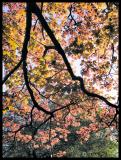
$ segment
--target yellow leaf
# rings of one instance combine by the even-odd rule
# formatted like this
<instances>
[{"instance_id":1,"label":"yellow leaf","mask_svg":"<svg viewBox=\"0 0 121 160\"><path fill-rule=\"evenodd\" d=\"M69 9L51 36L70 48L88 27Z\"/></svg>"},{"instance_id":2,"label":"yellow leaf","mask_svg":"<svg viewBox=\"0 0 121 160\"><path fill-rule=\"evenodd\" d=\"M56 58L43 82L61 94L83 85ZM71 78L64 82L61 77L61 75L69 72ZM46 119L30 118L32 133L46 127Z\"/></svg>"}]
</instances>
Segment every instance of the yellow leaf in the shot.
<instances>
[{"instance_id":1,"label":"yellow leaf","mask_svg":"<svg viewBox=\"0 0 121 160\"><path fill-rule=\"evenodd\" d=\"M42 78L38 81L38 83L41 87L45 85L46 85L47 82L46 79Z\"/></svg>"},{"instance_id":2,"label":"yellow leaf","mask_svg":"<svg viewBox=\"0 0 121 160\"><path fill-rule=\"evenodd\" d=\"M9 43L11 46L12 50L15 50L17 47L17 45L15 41L10 39L9 42Z\"/></svg>"},{"instance_id":3,"label":"yellow leaf","mask_svg":"<svg viewBox=\"0 0 121 160\"><path fill-rule=\"evenodd\" d=\"M48 78L52 76L52 72L48 72L43 76L46 78Z\"/></svg>"},{"instance_id":4,"label":"yellow leaf","mask_svg":"<svg viewBox=\"0 0 121 160\"><path fill-rule=\"evenodd\" d=\"M10 56L10 52L6 51L3 51L3 55L5 55Z\"/></svg>"},{"instance_id":5,"label":"yellow leaf","mask_svg":"<svg viewBox=\"0 0 121 160\"><path fill-rule=\"evenodd\" d=\"M82 42L82 41L81 37L78 37L77 39L77 43L79 46Z\"/></svg>"},{"instance_id":6,"label":"yellow leaf","mask_svg":"<svg viewBox=\"0 0 121 160\"><path fill-rule=\"evenodd\" d=\"M8 110L9 109L5 109L4 111L3 109L3 114L5 114Z\"/></svg>"},{"instance_id":7,"label":"yellow leaf","mask_svg":"<svg viewBox=\"0 0 121 160\"><path fill-rule=\"evenodd\" d=\"M50 54L49 54L45 56L45 60L50 61L52 61L54 58L55 57L53 53L52 53Z\"/></svg>"},{"instance_id":8,"label":"yellow leaf","mask_svg":"<svg viewBox=\"0 0 121 160\"><path fill-rule=\"evenodd\" d=\"M98 6L100 10L103 10L107 8L107 6L105 2L101 3L99 3Z\"/></svg>"},{"instance_id":9,"label":"yellow leaf","mask_svg":"<svg viewBox=\"0 0 121 160\"><path fill-rule=\"evenodd\" d=\"M31 82L35 82L35 78L33 76L31 79Z\"/></svg>"},{"instance_id":10,"label":"yellow leaf","mask_svg":"<svg viewBox=\"0 0 121 160\"><path fill-rule=\"evenodd\" d=\"M26 105L28 104L28 100L26 98L24 101L25 106Z\"/></svg>"},{"instance_id":11,"label":"yellow leaf","mask_svg":"<svg viewBox=\"0 0 121 160\"><path fill-rule=\"evenodd\" d=\"M13 106L8 106L10 111L11 110L13 109Z\"/></svg>"},{"instance_id":12,"label":"yellow leaf","mask_svg":"<svg viewBox=\"0 0 121 160\"><path fill-rule=\"evenodd\" d=\"M9 110L17 110L12 106L11 105L9 106L4 109L3 110L3 114L4 114Z\"/></svg>"},{"instance_id":13,"label":"yellow leaf","mask_svg":"<svg viewBox=\"0 0 121 160\"><path fill-rule=\"evenodd\" d=\"M83 52L83 56L86 58L90 56L92 54L91 51L84 50L86 51Z\"/></svg>"}]
</instances>

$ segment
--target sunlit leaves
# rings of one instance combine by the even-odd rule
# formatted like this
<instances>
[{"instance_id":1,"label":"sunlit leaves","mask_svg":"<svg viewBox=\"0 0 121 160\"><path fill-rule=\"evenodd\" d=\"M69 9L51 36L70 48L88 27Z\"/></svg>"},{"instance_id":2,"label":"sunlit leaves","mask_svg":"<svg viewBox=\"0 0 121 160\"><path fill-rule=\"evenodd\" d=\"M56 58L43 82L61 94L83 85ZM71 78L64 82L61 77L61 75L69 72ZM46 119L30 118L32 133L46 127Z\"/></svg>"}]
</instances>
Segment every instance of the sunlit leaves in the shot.
<instances>
[{"instance_id":1,"label":"sunlit leaves","mask_svg":"<svg viewBox=\"0 0 121 160\"><path fill-rule=\"evenodd\" d=\"M62 58L55 49L56 48L40 23L35 24L37 18L33 13L32 18L32 25L29 44L28 43L27 64L27 70L28 82L33 92L28 92L23 75L22 64L20 68L6 81L7 91L10 95L10 97L4 97L3 101L4 105L3 107L4 125L4 129L9 130L13 132L20 129L20 131L16 133L16 140L23 144L26 143L35 149L40 149L41 147L49 151L62 141L67 142L72 128L74 129L74 133L78 136L81 143L89 140L92 133L97 132L101 129L107 127L116 112L116 109L109 108L96 98L94 99L83 93L80 88L81 83L73 81L66 67ZM109 7L104 3L51 3L43 3L42 13L49 26L52 30L55 36L62 47L75 75L80 76L84 79L84 84L87 91L103 95L110 101L116 100L115 92L111 93L110 91L117 89L117 78L112 74L117 74L116 66L118 59L118 55L117 51L118 45L118 25L117 21L118 17L118 12L115 6L110 3ZM9 13L4 12L3 19L3 28L4 32L3 39L3 58L6 74L15 66L20 59L23 42L25 34L25 16L26 12L25 8L25 4L19 3L14 4L8 3ZM48 115L45 114L37 109L34 105L29 94L34 95L35 99L39 106L48 111L54 111L56 108L61 110L54 112L54 117L51 117L51 121L46 121ZM67 152L60 151L55 154L55 156L60 157L65 156ZM7 140L9 134L5 133L5 140ZM26 124L30 127L25 126L21 129L20 127ZM67 107L67 105L73 102L74 104ZM45 50L52 45L52 49ZM42 4L38 3L40 9ZM65 108L60 109L61 106L65 106ZM13 133L10 138L14 138ZM113 127L115 128L114 122ZM9 119L10 116L11 122Z\"/></svg>"},{"instance_id":2,"label":"sunlit leaves","mask_svg":"<svg viewBox=\"0 0 121 160\"><path fill-rule=\"evenodd\" d=\"M6 106L4 110L3 108L3 114L4 114L8 111L15 111L13 112L19 111L17 109L12 106L7 106L7 108Z\"/></svg>"},{"instance_id":3,"label":"sunlit leaves","mask_svg":"<svg viewBox=\"0 0 121 160\"><path fill-rule=\"evenodd\" d=\"M98 10L100 11L106 9L107 7L106 3L101 3L97 4L94 5L96 5Z\"/></svg>"},{"instance_id":4,"label":"sunlit leaves","mask_svg":"<svg viewBox=\"0 0 121 160\"><path fill-rule=\"evenodd\" d=\"M6 55L10 57L11 53L7 51L3 51L3 55Z\"/></svg>"}]
</instances>

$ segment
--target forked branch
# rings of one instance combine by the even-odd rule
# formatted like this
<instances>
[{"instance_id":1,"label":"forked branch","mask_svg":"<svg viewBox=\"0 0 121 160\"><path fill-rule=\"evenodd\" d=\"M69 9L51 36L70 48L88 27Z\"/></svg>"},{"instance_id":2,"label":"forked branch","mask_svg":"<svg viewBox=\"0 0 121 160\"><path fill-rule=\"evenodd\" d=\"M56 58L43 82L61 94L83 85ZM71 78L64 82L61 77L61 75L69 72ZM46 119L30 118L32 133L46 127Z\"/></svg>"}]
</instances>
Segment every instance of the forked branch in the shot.
<instances>
[{"instance_id":1,"label":"forked branch","mask_svg":"<svg viewBox=\"0 0 121 160\"><path fill-rule=\"evenodd\" d=\"M41 23L41 24L47 33L51 40L55 46L55 48L62 57L65 64L67 68L68 72L69 72L72 79L72 80L76 80L80 82L80 87L83 92L88 95L88 96L97 98L103 101L108 105L115 108L118 108L118 106L114 104L113 104L110 102L104 97L95 93L91 92L88 91L85 87L83 78L79 76L75 76L72 69L70 64L65 54L65 53L57 39L55 37L52 31L48 25L46 21L41 13L39 7L35 4L37 3L30 3L32 13L34 13L38 18Z\"/></svg>"}]
</instances>

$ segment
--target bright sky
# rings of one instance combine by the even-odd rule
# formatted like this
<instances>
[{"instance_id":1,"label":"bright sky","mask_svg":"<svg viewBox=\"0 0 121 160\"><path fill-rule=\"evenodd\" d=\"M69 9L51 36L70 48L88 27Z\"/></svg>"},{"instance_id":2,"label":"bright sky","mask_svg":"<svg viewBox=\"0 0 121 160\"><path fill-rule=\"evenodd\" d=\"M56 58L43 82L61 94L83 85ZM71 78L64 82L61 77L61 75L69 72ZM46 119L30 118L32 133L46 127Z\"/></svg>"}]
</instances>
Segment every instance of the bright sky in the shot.
<instances>
[{"instance_id":1,"label":"bright sky","mask_svg":"<svg viewBox=\"0 0 121 160\"><path fill-rule=\"evenodd\" d=\"M2 80L4 78L6 74L5 75L5 70L4 63L2 63L2 71L3 75L2 76ZM3 85L3 92L5 92L9 89L8 88L4 83Z\"/></svg>"},{"instance_id":2,"label":"bright sky","mask_svg":"<svg viewBox=\"0 0 121 160\"><path fill-rule=\"evenodd\" d=\"M9 10L8 6L5 6L4 4L3 8L3 12L6 12L6 14Z\"/></svg>"}]
</instances>

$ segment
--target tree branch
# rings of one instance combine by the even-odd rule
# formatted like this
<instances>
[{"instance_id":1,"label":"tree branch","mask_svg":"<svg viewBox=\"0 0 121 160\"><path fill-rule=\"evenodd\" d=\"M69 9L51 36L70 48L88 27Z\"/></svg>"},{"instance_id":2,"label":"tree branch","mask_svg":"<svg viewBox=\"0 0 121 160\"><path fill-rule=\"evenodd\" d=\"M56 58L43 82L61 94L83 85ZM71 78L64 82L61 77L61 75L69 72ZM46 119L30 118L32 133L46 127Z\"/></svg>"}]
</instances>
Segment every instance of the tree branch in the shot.
<instances>
[{"instance_id":1,"label":"tree branch","mask_svg":"<svg viewBox=\"0 0 121 160\"><path fill-rule=\"evenodd\" d=\"M35 86L34 84L30 82L30 84L34 87L41 97L46 98L44 99L49 99L47 100L56 105L62 106L62 105L55 102L50 99L42 94L40 92Z\"/></svg>"},{"instance_id":2,"label":"tree branch","mask_svg":"<svg viewBox=\"0 0 121 160\"><path fill-rule=\"evenodd\" d=\"M2 82L2 85L6 82L9 77L19 68L23 60L21 59L17 65L5 76Z\"/></svg>"},{"instance_id":3,"label":"tree branch","mask_svg":"<svg viewBox=\"0 0 121 160\"><path fill-rule=\"evenodd\" d=\"M74 25L77 25L78 24L72 15L72 4L69 10L70 12L68 18L71 17L70 24L72 20L74 21Z\"/></svg>"},{"instance_id":4,"label":"tree branch","mask_svg":"<svg viewBox=\"0 0 121 160\"><path fill-rule=\"evenodd\" d=\"M32 135L33 140L34 138L34 137L36 134L39 128L47 122L53 117L51 116L50 116L45 120L36 128L35 129Z\"/></svg>"},{"instance_id":5,"label":"tree branch","mask_svg":"<svg viewBox=\"0 0 121 160\"><path fill-rule=\"evenodd\" d=\"M85 87L83 78L78 76L75 76L66 56L64 51L59 43L55 37L52 31L48 25L40 11L39 7L34 3L31 3L31 9L32 13L34 13L38 18L41 23L41 24L45 30L55 46L55 47L58 52L62 57L70 75L72 78L72 80L78 80L80 83L80 87L82 91L86 94L91 97L95 97L103 101L108 105L115 108L118 108L118 106L114 104L113 104L110 102L104 97L95 93L89 92L88 89L87 91Z\"/></svg>"},{"instance_id":6,"label":"tree branch","mask_svg":"<svg viewBox=\"0 0 121 160\"><path fill-rule=\"evenodd\" d=\"M55 46L45 46L44 44L45 49L42 57L46 57L44 56L46 55L48 50L51 49L55 49Z\"/></svg>"},{"instance_id":7,"label":"tree branch","mask_svg":"<svg viewBox=\"0 0 121 160\"><path fill-rule=\"evenodd\" d=\"M60 110L67 108L72 105L77 104L73 102L71 103L70 103L66 105L52 111L52 113L54 113Z\"/></svg>"},{"instance_id":8,"label":"tree branch","mask_svg":"<svg viewBox=\"0 0 121 160\"><path fill-rule=\"evenodd\" d=\"M26 60L28 51L27 50L28 43L30 39L31 24L32 18L32 14L30 10L30 3L27 3L27 7L26 20L26 28L25 37L23 45L22 53L23 65L23 70L25 82L26 86L31 97L32 103L33 101L34 107L35 107L39 110L44 112L45 113L50 115L53 116L52 113L39 106L35 99L33 92L29 85L28 77L27 66Z\"/></svg>"}]
</instances>

